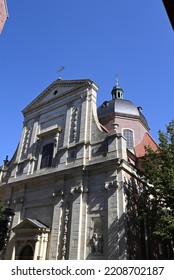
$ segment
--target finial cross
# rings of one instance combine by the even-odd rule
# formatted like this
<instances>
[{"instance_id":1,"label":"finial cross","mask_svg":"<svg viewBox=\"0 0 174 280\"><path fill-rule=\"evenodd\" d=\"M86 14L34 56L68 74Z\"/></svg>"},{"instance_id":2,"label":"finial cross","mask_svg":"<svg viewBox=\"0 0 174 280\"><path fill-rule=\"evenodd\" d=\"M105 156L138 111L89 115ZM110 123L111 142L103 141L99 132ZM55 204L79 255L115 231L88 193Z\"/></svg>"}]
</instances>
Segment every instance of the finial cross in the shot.
<instances>
[{"instance_id":1,"label":"finial cross","mask_svg":"<svg viewBox=\"0 0 174 280\"><path fill-rule=\"evenodd\" d=\"M114 77L116 77L116 85L117 87L119 83L118 74Z\"/></svg>"},{"instance_id":2,"label":"finial cross","mask_svg":"<svg viewBox=\"0 0 174 280\"><path fill-rule=\"evenodd\" d=\"M60 66L60 67L57 72L57 73L61 73L65 68L64 66ZM61 79L61 76L58 78Z\"/></svg>"}]
</instances>

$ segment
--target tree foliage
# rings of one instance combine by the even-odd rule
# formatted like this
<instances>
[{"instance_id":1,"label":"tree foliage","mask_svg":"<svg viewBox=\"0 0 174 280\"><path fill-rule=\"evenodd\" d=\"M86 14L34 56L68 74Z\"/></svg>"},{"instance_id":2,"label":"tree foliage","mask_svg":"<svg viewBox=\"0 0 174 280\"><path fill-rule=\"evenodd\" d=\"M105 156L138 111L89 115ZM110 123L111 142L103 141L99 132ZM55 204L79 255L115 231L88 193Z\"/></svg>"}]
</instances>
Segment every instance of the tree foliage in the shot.
<instances>
[{"instance_id":1,"label":"tree foliage","mask_svg":"<svg viewBox=\"0 0 174 280\"><path fill-rule=\"evenodd\" d=\"M3 205L0 201L0 253L3 250L6 242L8 227L7 221L8 220L4 219L3 210L2 212L3 206Z\"/></svg>"},{"instance_id":2,"label":"tree foliage","mask_svg":"<svg viewBox=\"0 0 174 280\"><path fill-rule=\"evenodd\" d=\"M3 210L3 205L1 201L0 202L0 223L2 221L3 217L2 208Z\"/></svg>"},{"instance_id":3,"label":"tree foliage","mask_svg":"<svg viewBox=\"0 0 174 280\"><path fill-rule=\"evenodd\" d=\"M143 161L143 166L145 174L148 184L147 191L146 189L148 199L147 203L146 212L148 214L149 220L151 224L150 228L151 234L157 237L159 241L173 241L174 237L174 119L166 127L166 132L159 131L159 145L156 151L152 150L150 147L146 147L146 155Z\"/></svg>"}]
</instances>

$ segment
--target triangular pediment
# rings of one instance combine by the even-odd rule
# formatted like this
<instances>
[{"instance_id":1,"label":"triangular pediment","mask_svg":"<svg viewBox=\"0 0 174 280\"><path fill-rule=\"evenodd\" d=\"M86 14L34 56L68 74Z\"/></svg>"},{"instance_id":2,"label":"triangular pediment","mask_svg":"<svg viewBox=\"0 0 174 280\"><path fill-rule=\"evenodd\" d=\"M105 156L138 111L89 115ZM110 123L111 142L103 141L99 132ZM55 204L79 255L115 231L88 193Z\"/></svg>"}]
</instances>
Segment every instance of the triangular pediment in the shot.
<instances>
[{"instance_id":1,"label":"triangular pediment","mask_svg":"<svg viewBox=\"0 0 174 280\"><path fill-rule=\"evenodd\" d=\"M58 79L49 86L37 97L23 110L24 115L25 114L29 112L39 108L45 106L45 105L55 101L55 100L60 98L65 95L70 93L76 90L79 90L92 81L86 79L82 80L64 80Z\"/></svg>"},{"instance_id":2,"label":"triangular pediment","mask_svg":"<svg viewBox=\"0 0 174 280\"><path fill-rule=\"evenodd\" d=\"M35 230L39 229L37 230L42 229L48 229L48 227L39 221L34 219L30 219L28 218L24 220L23 221L13 228L14 233L15 232L19 230L29 230L34 229L32 230L36 229Z\"/></svg>"}]
</instances>

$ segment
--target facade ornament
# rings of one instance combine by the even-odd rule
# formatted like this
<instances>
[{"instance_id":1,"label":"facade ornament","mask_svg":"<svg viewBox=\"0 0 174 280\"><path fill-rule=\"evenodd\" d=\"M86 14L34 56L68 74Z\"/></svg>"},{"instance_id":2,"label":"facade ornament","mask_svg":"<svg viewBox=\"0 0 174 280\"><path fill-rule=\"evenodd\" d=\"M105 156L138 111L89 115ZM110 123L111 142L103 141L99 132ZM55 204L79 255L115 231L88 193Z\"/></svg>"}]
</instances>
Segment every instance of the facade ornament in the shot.
<instances>
[{"instance_id":1,"label":"facade ornament","mask_svg":"<svg viewBox=\"0 0 174 280\"><path fill-rule=\"evenodd\" d=\"M65 211L64 224L64 230L62 242L62 260L65 260L66 259L67 245L67 239L68 229L69 213L69 204L67 203Z\"/></svg>"},{"instance_id":2,"label":"facade ornament","mask_svg":"<svg viewBox=\"0 0 174 280\"><path fill-rule=\"evenodd\" d=\"M91 228L90 242L91 252L94 255L102 255L104 252L104 242L103 233L104 223L100 216L97 217L91 220L92 223Z\"/></svg>"},{"instance_id":3,"label":"facade ornament","mask_svg":"<svg viewBox=\"0 0 174 280\"><path fill-rule=\"evenodd\" d=\"M88 193L89 189L86 185L83 189L84 194L85 193Z\"/></svg>"},{"instance_id":4,"label":"facade ornament","mask_svg":"<svg viewBox=\"0 0 174 280\"><path fill-rule=\"evenodd\" d=\"M79 193L79 194L84 192L83 186L81 184L80 186L74 187L71 188L70 193L74 195L75 194Z\"/></svg>"},{"instance_id":5,"label":"facade ornament","mask_svg":"<svg viewBox=\"0 0 174 280\"><path fill-rule=\"evenodd\" d=\"M74 140L75 141L77 137L77 129L78 119L79 111L77 107L74 112L74 125L73 132L74 136L73 134Z\"/></svg>"},{"instance_id":6,"label":"facade ornament","mask_svg":"<svg viewBox=\"0 0 174 280\"><path fill-rule=\"evenodd\" d=\"M114 181L106 182L104 187L106 190L117 189L118 187L118 181L116 180L112 180Z\"/></svg>"},{"instance_id":7,"label":"facade ornament","mask_svg":"<svg viewBox=\"0 0 174 280\"><path fill-rule=\"evenodd\" d=\"M116 118L115 116L113 123L112 124L113 130L117 132L119 125L116 120Z\"/></svg>"},{"instance_id":8,"label":"facade ornament","mask_svg":"<svg viewBox=\"0 0 174 280\"><path fill-rule=\"evenodd\" d=\"M91 97L92 95L87 89L85 93L81 95L82 102L87 100L91 100Z\"/></svg>"},{"instance_id":9,"label":"facade ornament","mask_svg":"<svg viewBox=\"0 0 174 280\"><path fill-rule=\"evenodd\" d=\"M29 157L30 162L36 161L38 159L34 156L30 158Z\"/></svg>"},{"instance_id":10,"label":"facade ornament","mask_svg":"<svg viewBox=\"0 0 174 280\"><path fill-rule=\"evenodd\" d=\"M21 155L21 159L22 159L26 158L28 149L29 147L32 130L32 127L28 127L27 129L26 127L26 130L23 143Z\"/></svg>"},{"instance_id":11,"label":"facade ornament","mask_svg":"<svg viewBox=\"0 0 174 280\"><path fill-rule=\"evenodd\" d=\"M78 128L78 124L79 112L79 108L75 107L77 108L72 108L71 121L70 136L70 142L72 142L76 141Z\"/></svg>"},{"instance_id":12,"label":"facade ornament","mask_svg":"<svg viewBox=\"0 0 174 280\"><path fill-rule=\"evenodd\" d=\"M103 241L103 237L102 233L94 232L93 236L92 237L92 253L95 254L102 254L103 252L103 247L104 243Z\"/></svg>"},{"instance_id":13,"label":"facade ornament","mask_svg":"<svg viewBox=\"0 0 174 280\"><path fill-rule=\"evenodd\" d=\"M58 196L63 196L64 194L63 188L59 189L57 189L52 193L52 197L55 198Z\"/></svg>"},{"instance_id":14,"label":"facade ornament","mask_svg":"<svg viewBox=\"0 0 174 280\"><path fill-rule=\"evenodd\" d=\"M7 166L9 162L8 158L8 154L4 160L3 159L4 165L5 166Z\"/></svg>"},{"instance_id":15,"label":"facade ornament","mask_svg":"<svg viewBox=\"0 0 174 280\"><path fill-rule=\"evenodd\" d=\"M21 197L19 197L13 200L14 205L15 204L23 203L23 198Z\"/></svg>"}]
</instances>

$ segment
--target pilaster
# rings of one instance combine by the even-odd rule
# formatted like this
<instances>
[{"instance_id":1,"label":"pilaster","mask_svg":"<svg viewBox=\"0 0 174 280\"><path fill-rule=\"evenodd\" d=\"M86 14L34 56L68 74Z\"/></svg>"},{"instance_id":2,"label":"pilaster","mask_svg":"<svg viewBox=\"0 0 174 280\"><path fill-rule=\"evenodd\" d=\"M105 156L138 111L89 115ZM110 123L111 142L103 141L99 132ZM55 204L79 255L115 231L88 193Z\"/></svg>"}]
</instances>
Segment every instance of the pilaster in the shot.
<instances>
[{"instance_id":1,"label":"pilaster","mask_svg":"<svg viewBox=\"0 0 174 280\"><path fill-rule=\"evenodd\" d=\"M56 260L58 257L58 250L60 239L60 231L62 216L62 198L60 197L58 197L56 204L54 206L53 218L52 227L51 235L50 246L49 259L52 260Z\"/></svg>"},{"instance_id":2,"label":"pilaster","mask_svg":"<svg viewBox=\"0 0 174 280\"><path fill-rule=\"evenodd\" d=\"M79 260L80 258L81 242L81 231L82 213L82 193L74 193L73 195L72 214L71 223L71 227L70 234L71 232L70 238L69 257L70 260Z\"/></svg>"}]
</instances>

